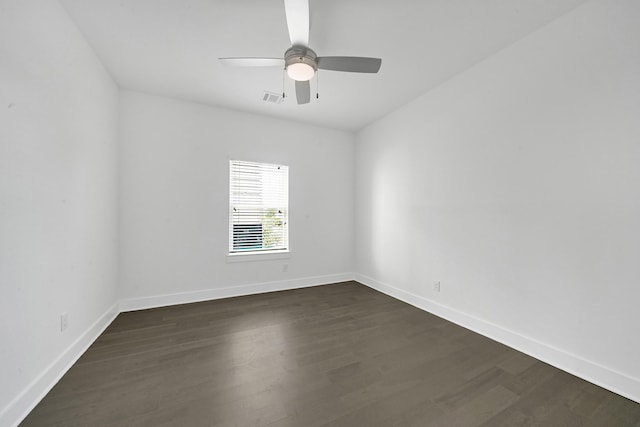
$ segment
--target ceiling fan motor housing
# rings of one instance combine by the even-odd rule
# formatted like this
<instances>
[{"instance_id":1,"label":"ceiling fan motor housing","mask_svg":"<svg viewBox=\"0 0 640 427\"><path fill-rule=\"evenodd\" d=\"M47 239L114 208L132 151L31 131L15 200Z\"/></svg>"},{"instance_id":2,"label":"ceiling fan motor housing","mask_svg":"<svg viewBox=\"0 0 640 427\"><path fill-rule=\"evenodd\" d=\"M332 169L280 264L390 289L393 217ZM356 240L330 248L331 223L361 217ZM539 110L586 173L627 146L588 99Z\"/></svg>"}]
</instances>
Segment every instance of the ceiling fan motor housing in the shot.
<instances>
[{"instance_id":1,"label":"ceiling fan motor housing","mask_svg":"<svg viewBox=\"0 0 640 427\"><path fill-rule=\"evenodd\" d=\"M286 51L284 56L285 62L285 69L294 64L303 63L308 65L313 68L314 72L318 70L317 63L317 56L315 52L311 49L307 47L301 46L293 46Z\"/></svg>"}]
</instances>

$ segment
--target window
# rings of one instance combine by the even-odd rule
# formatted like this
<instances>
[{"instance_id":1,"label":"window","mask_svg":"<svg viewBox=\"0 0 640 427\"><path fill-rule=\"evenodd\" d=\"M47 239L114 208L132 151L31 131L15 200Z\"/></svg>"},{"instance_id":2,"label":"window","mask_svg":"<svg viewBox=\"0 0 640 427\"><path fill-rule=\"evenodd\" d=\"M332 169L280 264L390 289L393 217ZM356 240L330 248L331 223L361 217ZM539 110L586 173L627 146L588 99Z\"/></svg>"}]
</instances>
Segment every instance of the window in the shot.
<instances>
[{"instance_id":1,"label":"window","mask_svg":"<svg viewBox=\"0 0 640 427\"><path fill-rule=\"evenodd\" d=\"M288 166L231 160L230 165L230 202L229 254L272 252L288 250Z\"/></svg>"}]
</instances>

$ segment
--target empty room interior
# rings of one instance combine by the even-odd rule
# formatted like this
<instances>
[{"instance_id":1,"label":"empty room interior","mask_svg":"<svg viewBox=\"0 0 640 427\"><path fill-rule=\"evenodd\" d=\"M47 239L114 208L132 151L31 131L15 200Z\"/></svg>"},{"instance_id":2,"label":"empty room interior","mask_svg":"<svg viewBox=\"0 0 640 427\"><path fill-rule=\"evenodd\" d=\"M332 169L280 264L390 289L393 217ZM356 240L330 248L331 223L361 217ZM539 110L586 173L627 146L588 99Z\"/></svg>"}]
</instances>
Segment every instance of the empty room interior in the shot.
<instances>
[{"instance_id":1,"label":"empty room interior","mask_svg":"<svg viewBox=\"0 0 640 427\"><path fill-rule=\"evenodd\" d=\"M246 0L0 0L0 426L640 426L640 3L636 0Z\"/></svg>"}]
</instances>

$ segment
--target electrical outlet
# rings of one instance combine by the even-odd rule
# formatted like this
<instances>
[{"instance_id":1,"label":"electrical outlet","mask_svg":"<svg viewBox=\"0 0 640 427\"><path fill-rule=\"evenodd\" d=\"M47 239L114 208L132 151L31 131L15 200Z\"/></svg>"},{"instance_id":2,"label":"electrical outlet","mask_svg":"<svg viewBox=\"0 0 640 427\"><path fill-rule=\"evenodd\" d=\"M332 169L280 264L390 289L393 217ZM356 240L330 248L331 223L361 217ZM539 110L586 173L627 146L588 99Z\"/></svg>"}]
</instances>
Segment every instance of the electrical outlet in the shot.
<instances>
[{"instance_id":1,"label":"electrical outlet","mask_svg":"<svg viewBox=\"0 0 640 427\"><path fill-rule=\"evenodd\" d=\"M64 313L60 315L60 328L61 332L63 332L67 329L68 325L68 313Z\"/></svg>"},{"instance_id":2,"label":"electrical outlet","mask_svg":"<svg viewBox=\"0 0 640 427\"><path fill-rule=\"evenodd\" d=\"M288 264L283 264L282 271L284 272L288 272Z\"/></svg>"},{"instance_id":3,"label":"electrical outlet","mask_svg":"<svg viewBox=\"0 0 640 427\"><path fill-rule=\"evenodd\" d=\"M440 281L434 281L433 284L433 290L436 292L440 292L441 290L441 286Z\"/></svg>"}]
</instances>

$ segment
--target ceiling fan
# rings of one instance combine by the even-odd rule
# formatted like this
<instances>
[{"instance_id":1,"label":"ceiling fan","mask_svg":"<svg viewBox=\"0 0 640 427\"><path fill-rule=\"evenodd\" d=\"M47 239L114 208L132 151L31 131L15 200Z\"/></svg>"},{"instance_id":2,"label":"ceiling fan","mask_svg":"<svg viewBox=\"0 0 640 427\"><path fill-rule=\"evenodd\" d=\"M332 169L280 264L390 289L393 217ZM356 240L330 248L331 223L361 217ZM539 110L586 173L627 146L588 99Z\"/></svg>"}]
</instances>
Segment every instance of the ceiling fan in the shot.
<instances>
[{"instance_id":1,"label":"ceiling fan","mask_svg":"<svg viewBox=\"0 0 640 427\"><path fill-rule=\"evenodd\" d=\"M285 10L289 34L292 46L284 52L284 58L239 57L218 58L224 63L231 66L248 67L283 67L291 79L295 80L295 90L298 104L305 104L310 102L310 85L309 80L313 78L318 69L348 72L369 73L378 73L382 60L378 58L342 56L326 56L318 57L314 51L308 47L309 37L309 0L284 0Z\"/></svg>"}]
</instances>

